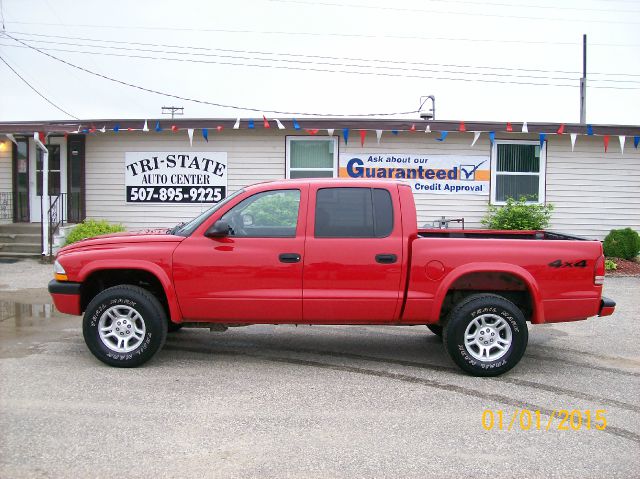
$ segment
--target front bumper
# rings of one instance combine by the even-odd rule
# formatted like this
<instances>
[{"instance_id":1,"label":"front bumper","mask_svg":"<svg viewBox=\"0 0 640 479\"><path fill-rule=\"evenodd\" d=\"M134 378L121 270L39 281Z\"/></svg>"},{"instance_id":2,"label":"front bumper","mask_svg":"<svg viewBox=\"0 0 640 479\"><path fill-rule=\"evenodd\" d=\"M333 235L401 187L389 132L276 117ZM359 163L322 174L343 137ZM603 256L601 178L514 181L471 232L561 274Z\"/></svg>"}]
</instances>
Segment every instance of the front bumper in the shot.
<instances>
[{"instance_id":1,"label":"front bumper","mask_svg":"<svg viewBox=\"0 0 640 479\"><path fill-rule=\"evenodd\" d=\"M52 297L55 306L57 310L63 313L74 315L82 315L80 300L81 296L81 283L67 282L62 282L55 280L49 281L48 290Z\"/></svg>"},{"instance_id":2,"label":"front bumper","mask_svg":"<svg viewBox=\"0 0 640 479\"><path fill-rule=\"evenodd\" d=\"M602 296L598 316L607 316L612 315L615 309L616 303L612 300L608 298Z\"/></svg>"}]
</instances>

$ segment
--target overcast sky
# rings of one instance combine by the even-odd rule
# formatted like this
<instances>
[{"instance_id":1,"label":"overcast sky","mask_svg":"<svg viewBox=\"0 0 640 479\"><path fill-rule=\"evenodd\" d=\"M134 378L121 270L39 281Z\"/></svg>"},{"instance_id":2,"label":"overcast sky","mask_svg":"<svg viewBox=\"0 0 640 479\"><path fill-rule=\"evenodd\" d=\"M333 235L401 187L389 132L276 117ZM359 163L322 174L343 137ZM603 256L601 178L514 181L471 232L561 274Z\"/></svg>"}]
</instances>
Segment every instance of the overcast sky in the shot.
<instances>
[{"instance_id":1,"label":"overcast sky","mask_svg":"<svg viewBox=\"0 0 640 479\"><path fill-rule=\"evenodd\" d=\"M141 1L1 0L5 31L13 38L0 37L0 56L42 95L68 113L82 119L158 118L164 105L184 106L185 117L260 117L261 113L196 103L135 89L79 70L43 54L50 55L87 70L145 88L208 102L263 110L268 117L291 117L266 111L352 115L416 111L422 94L436 96L436 119L468 120L579 122L579 79L582 68L582 33L588 36L587 122L640 125L640 0L431 0L396 2L353 0L253 0L229 2L203 1ZM4 63L0 62L0 121L70 119L34 92ZM418 118L416 113L396 116Z\"/></svg>"}]
</instances>

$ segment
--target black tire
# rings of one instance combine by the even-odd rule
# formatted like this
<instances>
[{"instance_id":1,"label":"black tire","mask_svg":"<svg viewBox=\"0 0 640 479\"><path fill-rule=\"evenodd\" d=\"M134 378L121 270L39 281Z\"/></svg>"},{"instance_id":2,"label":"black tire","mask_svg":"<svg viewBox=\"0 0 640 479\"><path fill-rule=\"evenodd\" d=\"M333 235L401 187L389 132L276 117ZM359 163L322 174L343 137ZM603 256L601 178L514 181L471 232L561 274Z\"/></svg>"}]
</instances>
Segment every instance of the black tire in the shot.
<instances>
[{"instance_id":1,"label":"black tire","mask_svg":"<svg viewBox=\"0 0 640 479\"><path fill-rule=\"evenodd\" d=\"M427 328L434 334L439 337L442 338L443 334L443 326L439 324L426 324Z\"/></svg>"},{"instance_id":2,"label":"black tire","mask_svg":"<svg viewBox=\"0 0 640 479\"><path fill-rule=\"evenodd\" d=\"M156 297L142 288L131 285L122 285L109 288L101 292L91 301L86 310L83 321L83 335L88 348L96 358L109 365L119 367L136 367L148 361L163 346L166 339L168 323L164 309Z\"/></svg>"},{"instance_id":3,"label":"black tire","mask_svg":"<svg viewBox=\"0 0 640 479\"><path fill-rule=\"evenodd\" d=\"M170 333L178 331L183 328L183 324L175 323L170 320L168 322L168 333Z\"/></svg>"},{"instance_id":4,"label":"black tire","mask_svg":"<svg viewBox=\"0 0 640 479\"><path fill-rule=\"evenodd\" d=\"M448 354L461 369L474 376L497 376L513 368L520 360L525 352L528 341L528 331L526 321L520 309L510 301L496 294L478 294L467 297L452 309L444 333L444 344ZM465 342L467 332L474 335L473 344ZM484 352L490 356L483 360ZM480 322L486 326L479 327Z\"/></svg>"}]
</instances>

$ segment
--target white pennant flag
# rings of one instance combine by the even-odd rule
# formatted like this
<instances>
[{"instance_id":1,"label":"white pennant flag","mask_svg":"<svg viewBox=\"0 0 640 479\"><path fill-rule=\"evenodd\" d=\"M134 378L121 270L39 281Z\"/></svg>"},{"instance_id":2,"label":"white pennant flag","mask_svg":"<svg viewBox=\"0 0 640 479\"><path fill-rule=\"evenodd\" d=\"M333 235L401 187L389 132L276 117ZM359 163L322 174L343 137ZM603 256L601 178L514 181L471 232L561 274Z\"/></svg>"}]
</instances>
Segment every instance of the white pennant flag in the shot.
<instances>
[{"instance_id":1,"label":"white pennant flag","mask_svg":"<svg viewBox=\"0 0 640 479\"><path fill-rule=\"evenodd\" d=\"M275 119L275 121L277 125L278 129L282 130L286 129L284 125L283 125L279 119Z\"/></svg>"},{"instance_id":2,"label":"white pennant flag","mask_svg":"<svg viewBox=\"0 0 640 479\"><path fill-rule=\"evenodd\" d=\"M431 131L430 125L428 124L425 129L425 133L430 133Z\"/></svg>"},{"instance_id":3,"label":"white pennant flag","mask_svg":"<svg viewBox=\"0 0 640 479\"><path fill-rule=\"evenodd\" d=\"M191 147L193 144L193 140L194 130L193 128L189 128L188 130L187 128L187 133L189 138L190 144Z\"/></svg>"},{"instance_id":4,"label":"white pennant flag","mask_svg":"<svg viewBox=\"0 0 640 479\"><path fill-rule=\"evenodd\" d=\"M17 146L19 146L18 145L17 141L13 135L14 134L6 134L6 137Z\"/></svg>"},{"instance_id":5,"label":"white pennant flag","mask_svg":"<svg viewBox=\"0 0 640 479\"><path fill-rule=\"evenodd\" d=\"M332 127L331 129L327 129L327 132L328 136L333 136L335 130Z\"/></svg>"},{"instance_id":6,"label":"white pennant flag","mask_svg":"<svg viewBox=\"0 0 640 479\"><path fill-rule=\"evenodd\" d=\"M380 142L383 131L384 130L376 130L377 141L378 145Z\"/></svg>"},{"instance_id":7,"label":"white pennant flag","mask_svg":"<svg viewBox=\"0 0 640 479\"><path fill-rule=\"evenodd\" d=\"M147 120L145 120L144 125L142 131L144 132L148 132L149 130L147 123Z\"/></svg>"},{"instance_id":8,"label":"white pennant flag","mask_svg":"<svg viewBox=\"0 0 640 479\"><path fill-rule=\"evenodd\" d=\"M103 125L103 126L99 131L102 133L106 133L106 126Z\"/></svg>"},{"instance_id":9,"label":"white pennant flag","mask_svg":"<svg viewBox=\"0 0 640 479\"><path fill-rule=\"evenodd\" d=\"M474 138L471 144L471 148L472 147L475 145L481 134L481 132L477 131L472 133L474 133Z\"/></svg>"},{"instance_id":10,"label":"white pennant flag","mask_svg":"<svg viewBox=\"0 0 640 479\"><path fill-rule=\"evenodd\" d=\"M528 133L528 126L526 121L525 121L522 126L522 130L520 130L524 133Z\"/></svg>"},{"instance_id":11,"label":"white pennant flag","mask_svg":"<svg viewBox=\"0 0 640 479\"><path fill-rule=\"evenodd\" d=\"M572 133L570 134L571 144L571 149L573 153L575 145L577 134L576 133Z\"/></svg>"},{"instance_id":12,"label":"white pennant flag","mask_svg":"<svg viewBox=\"0 0 640 479\"><path fill-rule=\"evenodd\" d=\"M624 153L624 149L626 138L626 136L620 134L619 139L621 151L622 156Z\"/></svg>"},{"instance_id":13,"label":"white pennant flag","mask_svg":"<svg viewBox=\"0 0 640 479\"><path fill-rule=\"evenodd\" d=\"M240 124L240 120L239 116L236 120L236 122L234 124L233 129L239 129Z\"/></svg>"}]
</instances>

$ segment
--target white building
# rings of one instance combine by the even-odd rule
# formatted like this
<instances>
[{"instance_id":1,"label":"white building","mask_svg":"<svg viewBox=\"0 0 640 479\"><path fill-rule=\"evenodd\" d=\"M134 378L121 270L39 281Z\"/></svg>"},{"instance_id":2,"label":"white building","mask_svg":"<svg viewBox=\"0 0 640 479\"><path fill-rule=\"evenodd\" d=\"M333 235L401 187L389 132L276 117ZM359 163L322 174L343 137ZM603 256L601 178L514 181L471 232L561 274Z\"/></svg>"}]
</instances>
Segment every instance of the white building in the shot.
<instances>
[{"instance_id":1,"label":"white building","mask_svg":"<svg viewBox=\"0 0 640 479\"><path fill-rule=\"evenodd\" d=\"M550 229L601 239L613 228L630 227L640 230L640 150L637 146L640 130L638 126L554 124L533 123L525 126L521 123L347 119L304 119L271 120L267 129L263 120L209 119L146 120L0 123L0 217L5 233L23 223L38 224L37 233L48 237L47 227L56 230L59 222L74 223L90 217L124 224L127 229L168 227L194 216L213 200L252 183L273 179L324 176L367 175L400 177L408 176L413 185L420 225L430 224L442 217L464 219L465 228L478 228L489 204L501 204L506 198L526 195L533 201L556 205ZM47 169L48 196L42 195L43 169ZM4 253L20 249L9 246L5 236ZM47 156L33 134L46 145ZM48 239L41 246L46 253Z\"/></svg>"}]
</instances>

